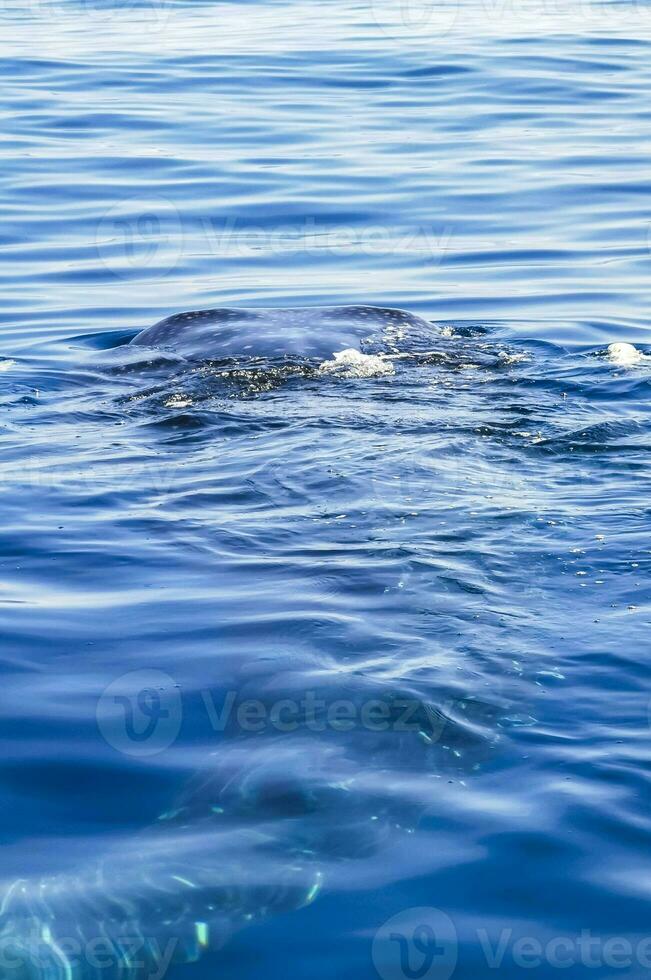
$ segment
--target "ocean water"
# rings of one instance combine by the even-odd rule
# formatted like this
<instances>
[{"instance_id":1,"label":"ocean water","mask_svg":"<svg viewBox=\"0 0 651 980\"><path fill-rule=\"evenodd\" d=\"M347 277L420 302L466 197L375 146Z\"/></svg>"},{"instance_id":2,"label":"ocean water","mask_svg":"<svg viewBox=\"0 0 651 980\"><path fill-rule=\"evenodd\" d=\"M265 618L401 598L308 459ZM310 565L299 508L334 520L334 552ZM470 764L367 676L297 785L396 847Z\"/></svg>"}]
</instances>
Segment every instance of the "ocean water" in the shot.
<instances>
[{"instance_id":1,"label":"ocean water","mask_svg":"<svg viewBox=\"0 0 651 980\"><path fill-rule=\"evenodd\" d=\"M533 0L248 0L3 0L0 10L0 291L0 635L2 760L0 767L0 973L4 980L341 978L399 980L499 977L647 977L651 968L651 798L649 524L651 338L648 333L651 224L651 4ZM244 321L225 349L217 334L190 350L198 320L161 344L130 345L140 330L182 310L306 308L295 327L281 314ZM341 330L320 308L353 304ZM641 357L617 356L613 343L635 344ZM400 308L416 315L406 320L367 307Z\"/></svg>"}]
</instances>

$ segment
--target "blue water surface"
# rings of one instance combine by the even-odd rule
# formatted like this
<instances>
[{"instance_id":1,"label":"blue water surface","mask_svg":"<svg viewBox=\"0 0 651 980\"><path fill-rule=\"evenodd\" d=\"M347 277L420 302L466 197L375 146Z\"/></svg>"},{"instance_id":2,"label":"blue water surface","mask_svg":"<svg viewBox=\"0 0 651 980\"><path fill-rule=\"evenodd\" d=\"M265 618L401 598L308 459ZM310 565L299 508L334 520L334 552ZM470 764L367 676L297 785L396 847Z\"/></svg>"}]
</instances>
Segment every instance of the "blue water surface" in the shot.
<instances>
[{"instance_id":1,"label":"blue water surface","mask_svg":"<svg viewBox=\"0 0 651 980\"><path fill-rule=\"evenodd\" d=\"M649 517L651 359L621 364L606 348L623 341L647 355L651 224L651 4L578 0L248 0L5 0L0 9L0 290L0 632L2 762L0 769L0 974L9 980L276 978L439 980L491 977L647 977L651 968L651 803ZM344 304L403 308L428 322L409 330L393 320L366 350L388 369L331 371L309 356L268 357L252 337L236 355L128 345L138 331L175 312L205 308L329 307Z\"/></svg>"}]
</instances>

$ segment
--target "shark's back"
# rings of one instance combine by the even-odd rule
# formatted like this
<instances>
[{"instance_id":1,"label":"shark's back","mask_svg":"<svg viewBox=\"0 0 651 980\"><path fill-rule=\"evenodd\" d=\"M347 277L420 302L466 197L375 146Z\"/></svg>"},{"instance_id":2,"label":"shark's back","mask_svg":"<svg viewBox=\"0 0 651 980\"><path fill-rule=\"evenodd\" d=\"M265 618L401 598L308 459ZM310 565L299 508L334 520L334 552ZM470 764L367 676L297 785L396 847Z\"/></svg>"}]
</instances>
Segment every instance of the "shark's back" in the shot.
<instances>
[{"instance_id":1,"label":"shark's back","mask_svg":"<svg viewBox=\"0 0 651 980\"><path fill-rule=\"evenodd\" d=\"M396 309L367 306L344 306L340 307L268 309L246 309L224 308L178 313L142 331L130 342L135 345L171 349L187 358L218 359L264 358L269 359L325 359L346 348L357 348L368 338L397 336L407 328L428 329L427 321L413 314Z\"/></svg>"}]
</instances>

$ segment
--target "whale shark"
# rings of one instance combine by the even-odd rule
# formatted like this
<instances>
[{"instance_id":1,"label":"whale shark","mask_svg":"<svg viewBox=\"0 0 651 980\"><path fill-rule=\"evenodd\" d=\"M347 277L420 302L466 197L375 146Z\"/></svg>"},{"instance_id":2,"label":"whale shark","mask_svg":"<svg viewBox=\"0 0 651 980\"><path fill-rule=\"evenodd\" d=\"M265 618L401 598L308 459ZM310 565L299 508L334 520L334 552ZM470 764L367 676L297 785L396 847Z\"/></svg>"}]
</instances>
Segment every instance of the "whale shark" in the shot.
<instances>
[{"instance_id":1,"label":"whale shark","mask_svg":"<svg viewBox=\"0 0 651 980\"><path fill-rule=\"evenodd\" d=\"M417 315L398 309L364 306L258 309L221 308L178 313L140 331L130 342L133 346L168 349L189 359L240 359L245 358L323 360L344 349L388 347L401 338L407 330L432 334L432 325Z\"/></svg>"},{"instance_id":2,"label":"whale shark","mask_svg":"<svg viewBox=\"0 0 651 980\"><path fill-rule=\"evenodd\" d=\"M208 950L217 951L240 929L266 917L310 905L332 880L350 878L350 862L362 862L401 837L412 834L443 771L459 771L459 759L469 748L483 756L490 742L486 725L493 708L476 702L440 709L409 691L383 695L385 727L358 725L352 735L301 725L294 734L240 735L225 739L155 823L82 865L58 874L24 876L0 882L0 975L18 980L162 980L172 965L195 962ZM366 699L383 688L362 683L358 693L359 707L377 702Z\"/></svg>"},{"instance_id":3,"label":"whale shark","mask_svg":"<svg viewBox=\"0 0 651 980\"><path fill-rule=\"evenodd\" d=\"M353 729L301 714L291 731L244 735L237 727L220 738L219 744L152 823L83 862L68 860L45 873L26 864L0 878L0 978L17 980L161 980L171 965L196 961L207 951L221 948L235 931L268 916L310 905L324 889L356 875L350 870L413 833L437 790L442 773L465 774L476 768L495 738L494 706L460 698L416 681L404 686L355 668L326 681L327 671L310 680L320 693L321 715L344 698L356 718ZM400 355L401 346L430 348L435 331L431 323L406 311L362 306L261 310L217 309L176 314L142 331L119 350L129 356L161 349L190 361L248 361L341 363L338 352L357 349L363 357ZM297 670L294 691L286 674L253 679L244 665L234 678L234 688L241 692L248 677L259 703L282 704L289 692L302 704L304 678ZM383 711L365 717L365 710L379 704Z\"/></svg>"}]
</instances>

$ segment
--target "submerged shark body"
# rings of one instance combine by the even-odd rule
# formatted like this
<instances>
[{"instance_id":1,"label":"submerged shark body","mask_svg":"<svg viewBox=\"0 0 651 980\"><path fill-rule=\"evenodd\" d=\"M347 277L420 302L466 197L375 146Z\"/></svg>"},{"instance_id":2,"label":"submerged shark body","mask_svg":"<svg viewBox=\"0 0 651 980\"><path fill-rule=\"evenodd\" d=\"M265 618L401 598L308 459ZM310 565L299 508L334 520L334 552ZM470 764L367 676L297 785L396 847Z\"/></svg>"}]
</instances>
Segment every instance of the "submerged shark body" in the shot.
<instances>
[{"instance_id":1,"label":"submerged shark body","mask_svg":"<svg viewBox=\"0 0 651 980\"><path fill-rule=\"evenodd\" d=\"M206 949L220 949L238 929L272 914L299 908L312 901L321 887L320 873L310 858L274 848L274 832L258 827L220 825L218 815L213 813L211 833L201 823L181 825L162 816L160 825L76 872L35 879L17 879L4 888L0 910L1 975L21 980L114 980L132 977L141 980L162 980L170 964L196 961Z\"/></svg>"},{"instance_id":2,"label":"submerged shark body","mask_svg":"<svg viewBox=\"0 0 651 980\"><path fill-rule=\"evenodd\" d=\"M391 338L398 338L407 329L422 331L431 330L431 325L420 317L401 310L366 306L346 306L342 307L271 309L218 309L181 313L170 317L142 331L131 341L132 345L156 348L167 348L190 359L238 359L247 358L284 359L324 359L343 349L358 348L367 340L391 342Z\"/></svg>"},{"instance_id":3,"label":"submerged shark body","mask_svg":"<svg viewBox=\"0 0 651 980\"><path fill-rule=\"evenodd\" d=\"M156 824L87 864L69 872L2 882L0 893L0 971L0 976L13 980L161 980L171 964L194 962L208 949L220 949L237 930L266 917L310 905L322 888L325 865L331 870L343 860L368 856L388 832L381 802L377 807L356 784L360 766L349 763L350 779L343 786L340 755L329 747L284 745L276 739L258 752L238 745L225 766L221 758L193 778L171 810L160 815ZM310 776L302 776L298 770L309 764ZM243 770L234 771L246 759Z\"/></svg>"},{"instance_id":4,"label":"submerged shark body","mask_svg":"<svg viewBox=\"0 0 651 980\"><path fill-rule=\"evenodd\" d=\"M468 710L458 711L459 720L410 695L387 699L382 732L360 726L353 734L302 727L291 735L229 737L156 824L82 867L51 876L5 879L0 890L0 976L20 980L161 980L171 964L193 962L207 949L220 949L238 929L271 915L303 907L314 900L324 885L350 878L350 860L360 863L413 831L427 804L426 794L436 790L435 774L445 770L450 747L487 744L483 734L476 738L476 720L468 726ZM414 788L424 780L425 796L414 798Z\"/></svg>"},{"instance_id":5,"label":"submerged shark body","mask_svg":"<svg viewBox=\"0 0 651 980\"><path fill-rule=\"evenodd\" d=\"M284 813L265 813L265 800L258 805L241 785L252 774L228 774L218 764L194 778L170 811L161 814L156 823L95 859L62 873L4 881L0 890L0 977L17 980L122 980L126 977L142 980L161 980L171 964L195 962L206 949L220 949L237 930L265 917L309 904L321 888L321 873L315 856Z\"/></svg>"}]
</instances>

